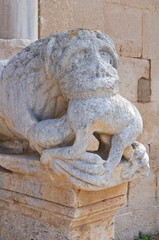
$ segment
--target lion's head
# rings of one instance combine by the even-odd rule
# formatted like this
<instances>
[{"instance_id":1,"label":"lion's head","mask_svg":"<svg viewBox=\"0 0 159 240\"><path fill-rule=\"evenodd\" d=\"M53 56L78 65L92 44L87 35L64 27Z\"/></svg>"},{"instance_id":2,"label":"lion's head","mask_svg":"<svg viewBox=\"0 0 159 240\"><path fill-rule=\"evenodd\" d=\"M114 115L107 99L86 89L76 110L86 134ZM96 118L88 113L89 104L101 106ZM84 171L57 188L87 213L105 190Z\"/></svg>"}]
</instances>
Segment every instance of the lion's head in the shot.
<instances>
[{"instance_id":1,"label":"lion's head","mask_svg":"<svg viewBox=\"0 0 159 240\"><path fill-rule=\"evenodd\" d=\"M98 94L110 94L118 92L119 88L119 79L116 71L118 60L118 56L115 50L114 45L112 41L107 35L100 32L100 31L81 29L77 29L75 30L71 30L61 33L57 33L50 36L51 39L48 44L47 49L47 53L49 56L48 61L49 59L48 69L51 69L53 74L56 79L60 84L60 88L64 96L68 99L84 97L87 97Z\"/></svg>"}]
</instances>

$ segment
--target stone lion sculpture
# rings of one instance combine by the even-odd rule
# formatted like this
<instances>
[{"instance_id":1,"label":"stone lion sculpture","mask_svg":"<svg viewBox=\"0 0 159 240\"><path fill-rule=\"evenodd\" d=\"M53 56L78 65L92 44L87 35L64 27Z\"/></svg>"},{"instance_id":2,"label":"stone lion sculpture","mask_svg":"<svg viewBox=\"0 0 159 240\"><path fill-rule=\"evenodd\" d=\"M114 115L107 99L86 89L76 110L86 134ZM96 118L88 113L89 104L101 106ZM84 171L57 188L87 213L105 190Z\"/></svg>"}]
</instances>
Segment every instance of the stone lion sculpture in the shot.
<instances>
[{"instance_id":1,"label":"stone lion sculpture","mask_svg":"<svg viewBox=\"0 0 159 240\"><path fill-rule=\"evenodd\" d=\"M16 141L23 143L29 143L29 147L40 154L42 163L56 169L62 168L65 172L71 172L71 175L90 183L103 184L109 180L115 168L120 162L123 157L131 162L133 158L143 159L146 153L144 146L135 142L137 137L142 131L143 126L141 117L137 109L128 101L119 94L119 78L117 72L118 56L116 52L112 41L107 35L97 31L81 29L52 34L48 37L39 40L26 47L8 62L1 62L0 93L0 134L1 142L13 143ZM101 144L103 134L111 139L110 150L103 158L96 152L88 152L87 147L89 143L90 136L96 136Z\"/></svg>"}]
</instances>

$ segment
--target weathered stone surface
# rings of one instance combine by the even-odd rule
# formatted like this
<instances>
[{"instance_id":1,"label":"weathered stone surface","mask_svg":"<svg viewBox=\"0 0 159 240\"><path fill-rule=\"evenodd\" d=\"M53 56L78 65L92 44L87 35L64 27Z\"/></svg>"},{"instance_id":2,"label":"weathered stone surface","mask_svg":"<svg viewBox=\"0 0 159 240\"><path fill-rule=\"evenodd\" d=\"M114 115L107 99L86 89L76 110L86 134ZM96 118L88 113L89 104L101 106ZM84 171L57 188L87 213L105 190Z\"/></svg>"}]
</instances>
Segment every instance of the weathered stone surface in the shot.
<instances>
[{"instance_id":1,"label":"weathered stone surface","mask_svg":"<svg viewBox=\"0 0 159 240\"><path fill-rule=\"evenodd\" d=\"M154 233L152 234L158 233L158 207L151 205L151 207L144 209L139 209L135 211L126 213L116 217L116 221L115 230L116 228L115 235L115 240L121 239L124 240L133 240L137 238L138 236L139 231L141 231L146 234L147 232L147 234Z\"/></svg>"},{"instance_id":2,"label":"weathered stone surface","mask_svg":"<svg viewBox=\"0 0 159 240\"><path fill-rule=\"evenodd\" d=\"M156 201L156 187L157 181L156 183L156 178L155 174L151 172L148 178L140 179L142 180L137 180L130 182L129 189L129 199L128 206L131 211L142 210L140 209L151 208L152 206L156 206L157 202Z\"/></svg>"},{"instance_id":3,"label":"weathered stone surface","mask_svg":"<svg viewBox=\"0 0 159 240\"><path fill-rule=\"evenodd\" d=\"M149 151L151 162L151 169L152 167L154 171L155 171L159 169L159 163L158 159L159 153L159 142L154 143L150 144L150 153Z\"/></svg>"},{"instance_id":4,"label":"weathered stone surface","mask_svg":"<svg viewBox=\"0 0 159 240\"><path fill-rule=\"evenodd\" d=\"M158 215L158 210L156 207L156 213L154 209L151 210L152 207L154 207L158 206L157 193L157 187L158 185L156 177L156 172L157 168L156 165L158 161L158 155L156 151L154 146L152 150L150 145L150 161L151 173L150 173L148 178L133 181L129 183L128 192L128 201L126 205L122 208L118 210L117 215L115 218L115 236L121 236L121 239L129 240L136 239L137 236L139 231L141 231L149 233L153 233L157 232L158 228L157 220L156 219ZM122 219L127 216L127 213L130 213L130 216L133 218L126 221L128 222L125 221L125 225L123 224L122 226ZM150 219L150 225L147 224L147 220L149 215L151 216ZM143 215L140 219L138 215L136 216L140 211ZM156 152L156 156L152 155L151 152L154 154ZM130 223L132 220L132 225L130 228ZM146 217L146 221L144 217L144 215ZM139 228L137 227L139 224ZM148 222L149 224L149 219ZM136 223L137 220L137 225Z\"/></svg>"},{"instance_id":5,"label":"weathered stone surface","mask_svg":"<svg viewBox=\"0 0 159 240\"><path fill-rule=\"evenodd\" d=\"M119 65L118 70L119 75L121 84L120 85L120 91L121 95L122 95L130 101L137 101L138 97L137 98L138 86L138 80L142 78L149 79L149 70L150 66L149 65L149 61L141 59L128 58L120 57Z\"/></svg>"},{"instance_id":6,"label":"weathered stone surface","mask_svg":"<svg viewBox=\"0 0 159 240\"><path fill-rule=\"evenodd\" d=\"M133 227L134 238L135 237L137 237L139 232L139 231L143 230L141 231L146 234L154 233L152 234L158 233L158 227L157 223L158 209L157 207L152 206L149 208L147 208L146 212L145 209L139 210L134 212L133 222L135 223L138 222L138 224L134 224ZM138 220L140 219L141 221Z\"/></svg>"},{"instance_id":7,"label":"weathered stone surface","mask_svg":"<svg viewBox=\"0 0 159 240\"><path fill-rule=\"evenodd\" d=\"M157 174L157 206L159 207L159 167L158 165ZM158 222L157 222L159 225L159 216L158 218ZM158 209L159 209L159 208L158 208Z\"/></svg>"},{"instance_id":8,"label":"weathered stone surface","mask_svg":"<svg viewBox=\"0 0 159 240\"><path fill-rule=\"evenodd\" d=\"M115 168L114 173L109 180L109 181L104 183L104 185L100 185L98 182L98 176L93 177L85 181L86 177L85 176L83 171L83 175L77 177L73 174L77 172L78 175L80 173L72 166L69 167L70 172L61 172L62 166L61 164L61 169L58 169L58 173L54 168L49 169L44 167L39 160L39 156L19 155L6 155L0 154L0 164L3 168L8 170L14 173L23 174L27 179L31 176L39 177L43 182L43 175L48 177L46 178L48 182L45 186L49 185L50 180L53 180L52 187L53 192L53 186L60 185L61 187L65 186L69 187L73 185L74 187L86 190L99 190L105 188L112 187L125 182L147 175L149 171L148 159L146 155L141 161L141 162L134 159L133 158L132 163L125 160L121 161L120 165ZM34 185L41 189L40 180L36 183L35 181ZM8 181L6 177L4 188L6 188ZM64 162L63 170L64 169L68 170ZM96 166L92 166L92 171L97 167L99 166L94 165ZM136 150L141 152L140 145ZM19 182L21 182L21 178L18 178ZM83 168L85 167L85 163L83 163ZM135 150L134 154L138 154ZM141 172L138 173L139 168ZM56 164L57 159L54 163ZM80 162L77 160L78 164ZM35 180L33 177L33 181ZM145 149L142 150L145 151ZM92 181L92 183L89 182ZM56 186L55 189L56 191ZM45 187L47 189L49 189Z\"/></svg>"},{"instance_id":9,"label":"weathered stone surface","mask_svg":"<svg viewBox=\"0 0 159 240\"><path fill-rule=\"evenodd\" d=\"M36 238L40 240L46 239L50 240L54 239L58 240L69 239L67 240L82 239L87 239L96 240L97 238L101 240L112 240L114 231L113 218L116 211L120 207L126 202L127 184L120 185L104 190L96 192L90 191L82 191L75 189L70 186L70 188L64 186L56 185L53 181L49 182L46 177L42 178L30 176L27 178L22 174L12 173L2 170L0 175L4 181L0 181L0 223L1 229L0 234L0 238L4 240L9 240L13 239L20 240L28 240Z\"/></svg>"},{"instance_id":10,"label":"weathered stone surface","mask_svg":"<svg viewBox=\"0 0 159 240\"><path fill-rule=\"evenodd\" d=\"M71 240L80 239L85 240L89 239L96 240L97 238L103 240L113 240L113 228L111 223L113 219L109 215L105 213L105 217L107 217L107 220L103 219L93 223L85 224L81 226L70 229L60 229L55 225L53 225L33 219L24 215L19 215L15 212L11 212L2 210L1 213L1 226L2 224L1 235L2 239L7 240L28 240L33 239L44 240L42 239L49 240L55 239L58 240ZM108 227L108 222L110 223L110 227Z\"/></svg>"},{"instance_id":11,"label":"weathered stone surface","mask_svg":"<svg viewBox=\"0 0 159 240\"><path fill-rule=\"evenodd\" d=\"M133 181L129 183L128 192L128 202L125 206L118 210L117 215L115 218L115 232L116 240L118 240L117 236L121 236L120 239L131 240L136 238L138 234L138 231L142 231L146 233L154 233L158 231L158 208L155 206L158 206L158 201L159 197L158 192L159 192L158 188L157 169L159 169L158 160L159 145L157 143L150 144L150 162L151 172L147 178ZM141 210L144 215L140 218L135 215ZM149 213L150 215L150 226L146 223ZM123 220L128 216L127 221L122 226L122 221ZM128 212L132 218L132 226L130 227L131 220L127 214ZM152 207L156 207L155 210L151 209ZM145 221L144 216L147 216ZM137 228L138 224L141 227Z\"/></svg>"},{"instance_id":12,"label":"weathered stone surface","mask_svg":"<svg viewBox=\"0 0 159 240\"><path fill-rule=\"evenodd\" d=\"M159 113L159 104L158 102L142 103L135 103L134 101L135 106L138 108L140 113L141 113L143 120L143 126L144 126L143 130L143 134L140 135L138 139L138 141L140 141L145 144L154 144L158 143L159 139L159 128L155 126L159 126L159 119L156 117Z\"/></svg>"},{"instance_id":13,"label":"weathered stone surface","mask_svg":"<svg viewBox=\"0 0 159 240\"><path fill-rule=\"evenodd\" d=\"M156 225L159 226L159 214L158 214L157 215ZM156 210L157 214L159 211L159 207L156 207Z\"/></svg>"},{"instance_id":14,"label":"weathered stone surface","mask_svg":"<svg viewBox=\"0 0 159 240\"><path fill-rule=\"evenodd\" d=\"M142 131L142 120L140 115L136 108L129 102L119 95L119 78L116 70L118 59L112 40L106 35L98 31L77 29L61 33L53 34L34 43L24 49L14 58L7 63L2 62L1 69L1 97L0 102L1 120L0 125L1 141L4 145L5 140L14 150L15 142L23 140L25 146L29 143L28 147L25 151L37 151L41 156L40 160L50 172L54 175L65 175L69 182L79 188L89 190L97 190L106 188L143 175L147 175L149 171L148 156L143 145L134 141ZM103 154L102 149L96 152L86 152L89 147L90 137L96 132L99 142L105 146ZM111 146L104 142L99 138L101 133L111 137ZM122 161L121 166L116 170L120 162L123 155L125 160ZM7 158L2 156L2 163L3 167L7 167L3 160ZM22 172L30 174L29 169L22 169ZM14 157L13 159L13 168L7 168L14 172ZM3 153L8 152L5 148ZM59 106L58 102L63 102ZM115 177L113 176L116 171Z\"/></svg>"},{"instance_id":15,"label":"weathered stone surface","mask_svg":"<svg viewBox=\"0 0 159 240\"><path fill-rule=\"evenodd\" d=\"M120 3L120 0L105 0L105 2L110 3Z\"/></svg>"},{"instance_id":16,"label":"weathered stone surface","mask_svg":"<svg viewBox=\"0 0 159 240\"><path fill-rule=\"evenodd\" d=\"M45 37L53 33L54 32L64 31L64 30L68 29L68 1L62 0L55 1L49 0L41 0L40 3L40 9L39 7L40 15L40 37Z\"/></svg>"},{"instance_id":17,"label":"weathered stone surface","mask_svg":"<svg viewBox=\"0 0 159 240\"><path fill-rule=\"evenodd\" d=\"M152 1L148 0L120 0L120 3L128 6L141 8L146 9L155 10L159 10L159 1L157 0L150 0Z\"/></svg>"},{"instance_id":18,"label":"weathered stone surface","mask_svg":"<svg viewBox=\"0 0 159 240\"><path fill-rule=\"evenodd\" d=\"M103 219L104 214L108 215L113 216L118 207L122 206L125 201L125 195L118 196L110 198L108 194L107 199L102 199L102 201L99 201L92 204L89 203L89 199L87 196L87 205L83 206L83 205L79 208L69 207L65 206L55 203L40 199L32 198L34 197L13 192L7 191L9 190L0 189L1 197L1 206L4 202L4 209L17 212L20 215L25 215L29 217L34 218L43 222L47 222L54 225L58 226L59 228L64 227L64 228L71 227L77 227L85 224L86 223L94 222L97 220ZM114 212L111 214L110 208ZM62 215L65 215L64 219ZM34 212L34 215L31 214ZM54 216L57 215L57 218Z\"/></svg>"},{"instance_id":19,"label":"weathered stone surface","mask_svg":"<svg viewBox=\"0 0 159 240\"><path fill-rule=\"evenodd\" d=\"M75 0L69 0L69 28L73 29L76 28L99 29L97 30L104 31L104 0L98 0L98 2L95 0L79 0L81 1Z\"/></svg>"},{"instance_id":20,"label":"weathered stone surface","mask_svg":"<svg viewBox=\"0 0 159 240\"><path fill-rule=\"evenodd\" d=\"M10 59L17 54L17 53L28 45L32 43L32 41L27 39L0 39L0 50L1 48L0 55L0 59Z\"/></svg>"},{"instance_id":21,"label":"weathered stone surface","mask_svg":"<svg viewBox=\"0 0 159 240\"><path fill-rule=\"evenodd\" d=\"M152 60L151 63L151 81L152 79L151 85L152 93L151 97L151 101L159 102L159 90L158 92L159 86L159 60Z\"/></svg>"},{"instance_id":22,"label":"weathered stone surface","mask_svg":"<svg viewBox=\"0 0 159 240\"><path fill-rule=\"evenodd\" d=\"M0 182L0 186L2 189L6 189L10 191L19 193L39 199L47 200L47 201L56 203L58 204L76 208L83 206L87 206L89 204L93 204L100 201L108 199L108 195L110 199L111 198L123 195L127 190L127 185L126 183L110 188L96 192L97 191L87 191L83 190L75 189L70 185L63 184L60 182L56 182L56 180L54 177L54 181L47 179L47 175L40 176L36 175L37 176L30 176L32 175L27 176L21 173L15 173L8 171L1 167ZM27 161L32 161L29 157ZM65 178L62 175L61 178Z\"/></svg>"},{"instance_id":23,"label":"weathered stone surface","mask_svg":"<svg viewBox=\"0 0 159 240\"><path fill-rule=\"evenodd\" d=\"M134 238L133 230L132 229L134 224L133 221L133 216L132 212L128 212L126 213L125 213L115 217L115 240L120 240L118 239L125 240L133 240Z\"/></svg>"},{"instance_id":24,"label":"weathered stone surface","mask_svg":"<svg viewBox=\"0 0 159 240\"><path fill-rule=\"evenodd\" d=\"M157 12L144 11L143 22L143 57L149 59L159 59L159 33L158 29L159 19L159 13Z\"/></svg>"},{"instance_id":25,"label":"weathered stone surface","mask_svg":"<svg viewBox=\"0 0 159 240\"><path fill-rule=\"evenodd\" d=\"M114 4L105 3L105 32L107 32L111 37L114 41L118 54L121 56L140 57L142 53L142 11L139 9L133 9L128 7L116 5Z\"/></svg>"},{"instance_id":26,"label":"weathered stone surface","mask_svg":"<svg viewBox=\"0 0 159 240\"><path fill-rule=\"evenodd\" d=\"M57 1L47 0L44 0L40 1L40 37L44 37L52 33L53 32L59 31L63 31L69 28L71 29L76 28L83 28L98 29L102 31L104 30L104 0L99 0L98 2L94 0L89 1L91 0L73 1L72 0L66 1L61 0Z\"/></svg>"},{"instance_id":27,"label":"weathered stone surface","mask_svg":"<svg viewBox=\"0 0 159 240\"><path fill-rule=\"evenodd\" d=\"M142 103L148 102L150 101L151 91L151 81L148 79L146 79L142 78L138 80L138 102L144 102Z\"/></svg>"}]
</instances>

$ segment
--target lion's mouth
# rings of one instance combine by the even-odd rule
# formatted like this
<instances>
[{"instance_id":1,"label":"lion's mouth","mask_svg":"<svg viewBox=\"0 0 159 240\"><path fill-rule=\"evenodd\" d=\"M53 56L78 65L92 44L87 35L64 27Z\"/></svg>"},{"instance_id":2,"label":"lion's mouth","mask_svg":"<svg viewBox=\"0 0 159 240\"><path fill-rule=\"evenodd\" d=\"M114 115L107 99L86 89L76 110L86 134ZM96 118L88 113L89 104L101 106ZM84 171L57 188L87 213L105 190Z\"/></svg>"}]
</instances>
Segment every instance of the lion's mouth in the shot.
<instances>
[{"instance_id":1,"label":"lion's mouth","mask_svg":"<svg viewBox=\"0 0 159 240\"><path fill-rule=\"evenodd\" d=\"M108 87L110 88L103 88L105 87L96 90L92 90L88 89L80 91L71 91L67 90L69 91L63 89L63 94L65 99L72 99L70 100L77 99L89 98L98 97L107 96L107 97L111 96L115 96L114 95L119 93L119 87L115 87L115 88L112 86Z\"/></svg>"}]
</instances>

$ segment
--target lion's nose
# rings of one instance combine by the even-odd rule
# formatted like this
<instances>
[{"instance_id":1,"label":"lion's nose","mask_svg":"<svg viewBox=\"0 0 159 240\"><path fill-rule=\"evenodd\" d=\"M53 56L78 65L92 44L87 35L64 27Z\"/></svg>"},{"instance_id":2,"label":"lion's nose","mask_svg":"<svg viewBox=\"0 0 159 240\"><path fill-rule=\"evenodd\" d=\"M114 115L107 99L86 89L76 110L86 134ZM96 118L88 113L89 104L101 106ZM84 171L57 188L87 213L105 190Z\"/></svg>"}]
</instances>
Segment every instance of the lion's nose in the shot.
<instances>
[{"instance_id":1,"label":"lion's nose","mask_svg":"<svg viewBox=\"0 0 159 240\"><path fill-rule=\"evenodd\" d=\"M96 75L95 73L96 77L104 78L108 77L107 78L112 76L110 74L105 67L104 68L103 64L98 63L96 66Z\"/></svg>"}]
</instances>

